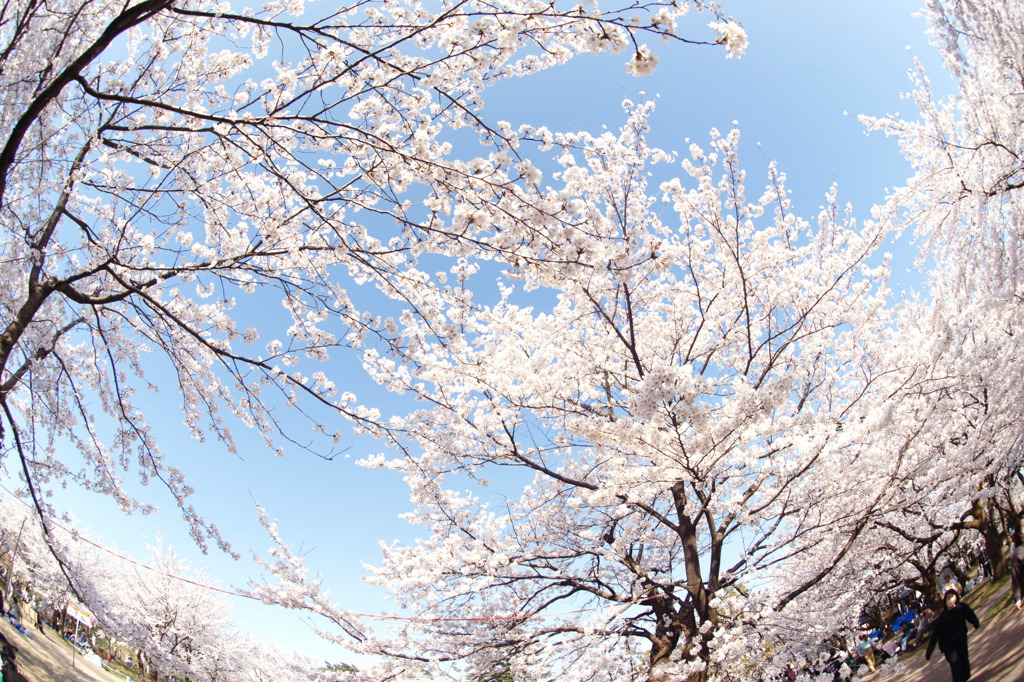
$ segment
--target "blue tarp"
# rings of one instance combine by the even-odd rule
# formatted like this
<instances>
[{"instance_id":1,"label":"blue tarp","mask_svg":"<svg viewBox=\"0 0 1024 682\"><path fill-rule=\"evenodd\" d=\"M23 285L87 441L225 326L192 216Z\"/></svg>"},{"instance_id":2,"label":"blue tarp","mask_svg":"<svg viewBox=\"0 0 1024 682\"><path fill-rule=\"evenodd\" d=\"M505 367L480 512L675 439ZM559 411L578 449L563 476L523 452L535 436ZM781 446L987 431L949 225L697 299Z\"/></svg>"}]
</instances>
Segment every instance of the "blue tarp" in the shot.
<instances>
[{"instance_id":1,"label":"blue tarp","mask_svg":"<svg viewBox=\"0 0 1024 682\"><path fill-rule=\"evenodd\" d=\"M893 632L898 632L902 626L904 622L911 622L915 619L915 615L913 611L907 611L897 619L893 622L892 628Z\"/></svg>"}]
</instances>

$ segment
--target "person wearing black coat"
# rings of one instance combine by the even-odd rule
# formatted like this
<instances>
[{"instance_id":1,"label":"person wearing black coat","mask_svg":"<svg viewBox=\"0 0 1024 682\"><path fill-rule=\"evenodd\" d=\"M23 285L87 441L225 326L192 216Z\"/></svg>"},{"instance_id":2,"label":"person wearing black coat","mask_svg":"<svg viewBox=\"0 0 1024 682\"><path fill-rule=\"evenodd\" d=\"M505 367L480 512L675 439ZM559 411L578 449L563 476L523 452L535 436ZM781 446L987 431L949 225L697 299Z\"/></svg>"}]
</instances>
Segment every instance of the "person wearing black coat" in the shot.
<instances>
[{"instance_id":1,"label":"person wearing black coat","mask_svg":"<svg viewBox=\"0 0 1024 682\"><path fill-rule=\"evenodd\" d=\"M19 672L15 661L17 648L10 644L2 634L0 634L0 674L2 674L3 682L28 682L26 678Z\"/></svg>"},{"instance_id":2,"label":"person wearing black coat","mask_svg":"<svg viewBox=\"0 0 1024 682\"><path fill-rule=\"evenodd\" d=\"M1015 604L1017 610L1021 610L1024 605L1024 538L1019 530L1013 532L1013 548L1011 552L1010 562L1013 597Z\"/></svg>"},{"instance_id":3,"label":"person wearing black coat","mask_svg":"<svg viewBox=\"0 0 1024 682\"><path fill-rule=\"evenodd\" d=\"M945 609L935 620L933 631L925 656L926 660L930 658L937 643L950 666L953 682L968 682L971 672L968 654L967 623L971 623L976 630L980 625L977 616L967 604L960 603L958 593L953 588L945 592Z\"/></svg>"}]
</instances>

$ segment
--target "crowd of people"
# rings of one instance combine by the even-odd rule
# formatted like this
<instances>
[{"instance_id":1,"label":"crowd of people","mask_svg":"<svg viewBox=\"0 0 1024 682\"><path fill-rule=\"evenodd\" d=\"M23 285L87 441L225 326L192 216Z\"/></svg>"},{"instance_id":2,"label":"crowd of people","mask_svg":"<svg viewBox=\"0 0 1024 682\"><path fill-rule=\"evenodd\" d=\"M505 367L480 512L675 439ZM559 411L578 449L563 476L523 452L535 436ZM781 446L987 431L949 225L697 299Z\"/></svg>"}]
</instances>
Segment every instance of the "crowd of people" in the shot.
<instances>
[{"instance_id":1,"label":"crowd of people","mask_svg":"<svg viewBox=\"0 0 1024 682\"><path fill-rule=\"evenodd\" d=\"M888 627L894 634L888 638L882 628L860 634L850 652L835 652L822 665L807 669L814 674L831 673L836 682L842 678L841 669L844 663L854 671L865 665L872 672L899 653L912 651L927 641L925 659L930 659L936 646L949 663L953 674L953 682L966 682L970 676L970 666L967 645L967 624L979 627L978 618L969 605L960 601L958 589L951 587L945 591L943 609L937 614L919 598L897 611ZM794 681L797 676L795 667L790 667L784 677Z\"/></svg>"},{"instance_id":2,"label":"crowd of people","mask_svg":"<svg viewBox=\"0 0 1024 682\"><path fill-rule=\"evenodd\" d=\"M854 649L853 658L856 666L867 665L872 672L883 662L901 652L907 652L920 646L925 635L930 632L936 618L935 612L920 598L915 598L908 604L902 604L893 617L890 628L893 634L892 638L887 638L883 629L879 629L869 632L861 633Z\"/></svg>"},{"instance_id":3,"label":"crowd of people","mask_svg":"<svg viewBox=\"0 0 1024 682\"><path fill-rule=\"evenodd\" d=\"M803 671L816 675L829 673L836 682L842 679L842 669L844 665L855 671L865 665L872 672L898 653L912 651L926 642L925 659L930 661L936 647L949 665L953 682L967 682L971 676L971 666L968 647L968 626L979 627L980 621L971 607L961 600L961 592L957 586L944 586L943 600L937 614L921 595L899 600L883 627L860 633L850 651L834 649L828 658L816 664L805 664ZM1013 532L1010 555L1010 569L1012 585L1012 608L1018 611L1024 610L1024 534ZM984 549L980 546L971 563L977 565L978 575L964 585L965 592L970 591L983 579L992 576L992 568ZM791 663L782 674L781 682L795 680L801 670Z\"/></svg>"}]
</instances>

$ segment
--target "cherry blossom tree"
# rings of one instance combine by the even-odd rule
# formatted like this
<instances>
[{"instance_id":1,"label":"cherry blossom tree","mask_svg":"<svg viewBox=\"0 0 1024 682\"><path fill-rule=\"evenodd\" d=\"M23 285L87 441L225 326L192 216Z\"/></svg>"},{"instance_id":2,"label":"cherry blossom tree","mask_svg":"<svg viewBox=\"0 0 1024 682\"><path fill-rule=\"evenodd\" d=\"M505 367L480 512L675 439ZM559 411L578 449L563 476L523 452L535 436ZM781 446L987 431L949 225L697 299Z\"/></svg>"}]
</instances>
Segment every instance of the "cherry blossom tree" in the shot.
<instances>
[{"instance_id":1,"label":"cherry blossom tree","mask_svg":"<svg viewBox=\"0 0 1024 682\"><path fill-rule=\"evenodd\" d=\"M242 10L201 0L45 5L25 0L0 13L0 147L1 465L18 471L42 521L38 534L64 579L121 640L134 641L161 670L215 679L261 679L279 657L230 632L225 606L126 574L117 595L110 567L56 541L41 491L67 481L113 496L125 511L153 509L121 486L124 471L167 485L199 545L228 543L190 505L183 473L165 459L133 395L173 377L190 433L235 447L225 411L283 454L284 443L329 457L343 418L399 451L363 462L404 474L415 508L406 518L426 530L415 546L389 545L369 578L398 605L387 629L339 608L263 515L276 547L263 563L278 582L252 588L265 601L319 613L340 629L322 635L375 660L342 676L369 680L503 677L510 679L729 679L776 674L785 655L816 656L814 647L850 625L879 580L923 585L944 553L975 529L985 535L998 570L1007 518L1017 522L1022 455L1021 240L1024 9L1011 1L932 0L933 35L961 86L957 96L937 102L922 72L916 85L922 120L866 119L870 127L897 135L915 175L860 226L831 189L814 226L801 219L773 163L763 193L748 202L737 131L712 134L710 150L691 144L682 180L653 180L674 157L645 143L652 103L625 103L628 122L617 135L568 134L486 120L480 108L491 83L559 64L581 52L624 51L627 71L643 77L658 64L645 39L678 38L677 25L690 8L712 13L707 40L741 56L747 35L712 3L653 0L621 11L530 2L358 3L307 19L301 0ZM889 308L882 240L900 230L915 232L931 271L931 298ZM420 400L423 409L395 417L363 404L319 364L352 350L380 385ZM275 416L278 404L301 412L318 440L300 439ZM285 322L272 332L250 310L271 296L283 304ZM469 127L488 149L482 156L451 132ZM188 572L172 555L156 553L168 576ZM375 289L380 309L350 291L355 285ZM60 454L63 442L74 444L83 465ZM538 159L554 148L558 173ZM497 292L480 282L502 270Z\"/></svg>"},{"instance_id":2,"label":"cherry blossom tree","mask_svg":"<svg viewBox=\"0 0 1024 682\"><path fill-rule=\"evenodd\" d=\"M914 583L934 586L934 561L954 545L975 542L980 534L997 578L1007 574L1007 558L1004 546L1012 526L1018 522L1015 486L1019 481L1022 463L1020 414L1022 367L1013 359L1020 349L1013 330L1020 324L1018 307L982 303L986 299L969 295L937 271L931 281L932 300L906 300L895 310L894 336L881 339L882 352L888 355L890 402L894 405L892 434L906 433L906 458L912 463L891 502L888 516L878 521L879 542L903 559L915 567Z\"/></svg>"},{"instance_id":3,"label":"cherry blossom tree","mask_svg":"<svg viewBox=\"0 0 1024 682\"><path fill-rule=\"evenodd\" d=\"M905 187L894 190L889 200L890 209L901 213L901 226L912 229L921 243L922 256L933 255L949 282L971 291L987 281L991 297L1019 298L1019 290L1024 178L1021 151L1024 146L1024 95L1019 84L1024 80L1024 10L1013 0L931 0L927 5L932 39L959 85L958 93L944 99L935 98L927 75L919 67L912 96L920 110L920 120L904 120L894 116L861 118L869 127L898 137L903 152L916 171Z\"/></svg>"},{"instance_id":4,"label":"cherry blossom tree","mask_svg":"<svg viewBox=\"0 0 1024 682\"><path fill-rule=\"evenodd\" d=\"M194 568L161 540L150 549L145 568L133 562L116 560L114 575L102 595L90 601L106 604L104 610L97 613L107 631L139 650L153 678L181 675L191 679L225 682L239 682L271 679L292 680L308 680L316 676L316 661L310 657L262 640L239 628L231 617L233 609L225 593L210 588L218 588L218 581L207 570Z\"/></svg>"},{"instance_id":5,"label":"cherry blossom tree","mask_svg":"<svg viewBox=\"0 0 1024 682\"><path fill-rule=\"evenodd\" d=\"M997 320L993 329L984 317L968 318L957 307L958 296L949 289L931 301L913 300L903 302L896 311L894 329L899 340L882 338L880 345L889 347L890 401L894 406L888 437L901 437L904 444L905 475L896 482L885 513L876 518L860 542L867 556L850 569L853 574L870 575L874 589L901 584L919 591L934 604L942 602L937 583L939 571L960 557L981 538L997 578L1005 575L1007 559L1004 546L1017 504L1013 487L1020 469L1020 440L1018 394L1019 368L1007 365L1000 355L1006 348ZM932 291L941 293L941 279L935 278ZM979 310L968 304L968 314L975 317ZM967 580L962 570L957 574L962 587Z\"/></svg>"},{"instance_id":6,"label":"cherry blossom tree","mask_svg":"<svg viewBox=\"0 0 1024 682\"><path fill-rule=\"evenodd\" d=\"M310 657L260 639L239 627L231 618L232 607L225 593L216 591L219 582L205 570L193 568L162 541L152 547L145 565L86 541L77 529L51 526L48 538L35 511L4 496L0 496L0 524L4 537L20 531L15 570L48 605L61 612L69 603L80 607L84 602L107 634L133 650L134 656L145 663L152 678L182 675L189 679L213 682L256 682L270 679L294 681L320 679L319 663Z\"/></svg>"},{"instance_id":7,"label":"cherry blossom tree","mask_svg":"<svg viewBox=\"0 0 1024 682\"><path fill-rule=\"evenodd\" d=\"M1019 368L1006 362L1005 352L1013 340L1002 332L1006 317L981 316L982 309L956 291L955 285L934 274L931 301L913 297L895 306L891 331L876 338L872 353L886 372L878 392L887 397L888 423L874 443L866 443L858 459L863 465L847 474L877 481L877 467L898 456L905 463L890 481L888 495L839 566L800 599L794 611L771 614L768 619L787 643L787 654L813 658L832 634L851 630L871 599L907 587L919 591L934 606L941 604L938 576L947 567L953 568L962 589L967 584L968 551L977 548L980 537L997 576L1005 571L1005 532L1019 506L1020 441L1018 392ZM781 589L829 561L848 535L844 532L808 551L800 561L784 569L790 574L768 590Z\"/></svg>"},{"instance_id":8,"label":"cherry blossom tree","mask_svg":"<svg viewBox=\"0 0 1024 682\"><path fill-rule=\"evenodd\" d=\"M928 77L919 68L912 95L920 110L919 120L863 117L869 128L896 135L915 172L906 185L893 191L884 209L899 229L912 230L920 246L919 264L929 268L930 301L915 306L900 324L900 333L919 339L919 346L932 349L930 357L902 363L925 381L913 381L922 390L943 400L930 418L947 424L944 436L935 435L919 454L931 469L916 484L938 506L925 516L948 515L946 529L975 529L983 535L996 574L1005 573L1004 539L1010 526L1020 522L1010 487L1021 474L1024 431L1021 426L1022 389L1020 332L1023 312L1020 266L1024 252L1024 167L1021 162L1024 145L1024 12L1019 3L1006 1L932 0L927 11L933 41L959 85L956 94L940 100L933 94Z\"/></svg>"},{"instance_id":9,"label":"cherry blossom tree","mask_svg":"<svg viewBox=\"0 0 1024 682\"><path fill-rule=\"evenodd\" d=\"M201 548L211 539L230 552L217 530L186 502L191 490L179 469L166 459L135 399L138 390L177 389L187 427L195 438L213 437L234 448L226 413L265 436L267 446L281 454L285 444L330 456L338 416L382 435L389 427L317 367L336 350L397 342L382 332L378 313L356 307L345 286L368 284L416 309L429 304L434 283L415 268L419 256L516 252L531 240L528 219L547 210L528 189L529 162L512 151L499 159L460 159L445 135L459 128L472 128L486 145L505 144L505 131L478 113L490 84L556 65L581 52L624 51L629 71L642 76L655 66L656 56L643 41L664 38L723 46L740 55L747 41L741 28L703 0L658 0L601 11L594 5L568 8L525 0L506 2L357 2L307 16L302 0L244 9L205 0L146 0L131 3L23 0L0 12L0 310L0 396L3 467L19 473L40 514L46 513L40 487L69 482L112 496L125 511L153 509L122 487L124 472L134 468L144 484L155 479L167 486ZM279 327L258 327L243 293L282 303L286 318ZM320 441L286 431L270 407L276 403L301 409ZM689 9L711 12L705 40L677 37L677 23ZM473 206L473 219L458 211L451 219L447 206ZM488 239L498 233L515 236L499 247ZM74 445L79 459L61 454L66 441ZM568 219L555 209L550 220Z\"/></svg>"},{"instance_id":10,"label":"cherry blossom tree","mask_svg":"<svg viewBox=\"0 0 1024 682\"><path fill-rule=\"evenodd\" d=\"M367 463L404 472L418 507L408 518L431 532L414 547L391 545L370 580L392 593L409 620L390 637L374 637L349 614L336 609L279 537L273 567L280 584L256 589L267 600L322 612L360 643L355 649L389 654L389 674L461 669L474 676L495 666L525 680L554 675L584 679L597 671L616 679L774 675L787 655L817 656L824 641L852 626L875 591L907 583L929 594L942 561L982 533L997 571L1007 519L1020 521L1013 490L1021 475L1020 225L1021 37L1024 31L1018 3L931 2L932 33L962 87L958 96L937 103L921 73L916 94L923 120L868 119L869 126L897 135L916 173L859 232L841 221L833 194L816 233L802 241L776 178L759 203L747 204L733 142L716 138L714 156L698 150L687 168L699 186L687 194L678 183L661 187L680 215L678 235L644 189L651 166L662 157L641 142L647 116L636 111L620 137L556 136L564 168L552 196L575 205L581 229L558 230L541 262L513 260L497 306L474 303L476 264L457 266L448 317L428 329L412 317L401 319L408 352L366 358L381 383L416 395L427 407L394 423L423 450L400 459L374 458ZM924 265L932 260L930 299L906 299L886 314L878 273L858 272L887 229L916 231ZM559 293L554 307L521 305L508 280ZM774 228L755 226L775 187L778 208ZM456 492L452 481L501 488L507 499L486 491ZM710 169L721 157L727 172L716 186ZM535 477L518 492L517 469Z\"/></svg>"},{"instance_id":11,"label":"cherry blossom tree","mask_svg":"<svg viewBox=\"0 0 1024 682\"><path fill-rule=\"evenodd\" d=\"M401 620L384 636L335 606L273 529L276 562L263 562L279 581L253 591L269 602L325 613L356 641L355 651L388 655L388 674L482 674L500 664L516 679L725 679L737 672L736 662L761 650L757 624L762 614L786 611L832 571L883 506L902 463L881 439L891 411L875 393L886 373L870 350L887 325L887 267L867 265L887 233L881 223L858 225L839 205L834 187L814 226L797 217L780 171L770 164L765 189L750 202L738 156L739 132L713 133L709 152L693 144L683 166L688 178L651 186L649 176L674 158L644 141L653 104L625 102L628 122L617 135L559 134L549 141L561 166L548 200L567 204L579 218L572 229L552 220L533 223L548 247L535 261L512 261L493 305L478 303L477 265L465 260L455 267L444 319L400 318L405 350L389 357L367 350L366 367L390 390L415 394L425 408L391 422L414 445L395 460L382 455L365 462L404 473L416 508L406 518L430 532L413 546L385 545L383 563L367 579L394 596ZM877 481L849 475L877 440ZM774 579L806 554L808 566L799 581ZM824 562L812 552L836 536L842 539ZM520 305L544 290L558 295L551 304Z\"/></svg>"},{"instance_id":12,"label":"cherry blossom tree","mask_svg":"<svg viewBox=\"0 0 1024 682\"><path fill-rule=\"evenodd\" d=\"M148 663L163 675L178 673L190 674L219 659L219 639L224 638L230 625L231 607L226 596L202 587L216 582L207 571L193 569L161 541L155 548L151 546L147 570L124 561L118 564L116 583L121 588L108 595L105 624L118 639L129 641L142 651Z\"/></svg>"}]
</instances>

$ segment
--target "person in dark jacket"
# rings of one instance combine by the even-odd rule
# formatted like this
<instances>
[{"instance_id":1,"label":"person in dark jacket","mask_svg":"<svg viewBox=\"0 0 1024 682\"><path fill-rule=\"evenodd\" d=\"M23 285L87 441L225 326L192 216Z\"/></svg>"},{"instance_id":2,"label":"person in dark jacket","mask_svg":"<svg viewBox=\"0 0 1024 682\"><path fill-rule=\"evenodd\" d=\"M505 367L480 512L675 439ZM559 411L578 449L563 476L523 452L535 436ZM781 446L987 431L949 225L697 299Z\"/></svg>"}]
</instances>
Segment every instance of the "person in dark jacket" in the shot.
<instances>
[{"instance_id":1,"label":"person in dark jacket","mask_svg":"<svg viewBox=\"0 0 1024 682\"><path fill-rule=\"evenodd\" d=\"M976 630L980 625L977 616L967 604L960 603L958 593L952 588L947 590L944 597L945 609L935 620L933 631L926 653L926 660L930 658L937 643L951 668L953 682L967 682L971 675L970 664L968 654L967 623L973 624Z\"/></svg>"},{"instance_id":2,"label":"person in dark jacket","mask_svg":"<svg viewBox=\"0 0 1024 682\"><path fill-rule=\"evenodd\" d=\"M17 648L10 644L1 634L0 637L0 661L0 674L2 672L3 682L27 682L27 679L18 670L16 663L16 654Z\"/></svg>"},{"instance_id":3,"label":"person in dark jacket","mask_svg":"<svg viewBox=\"0 0 1024 682\"><path fill-rule=\"evenodd\" d=\"M1024 540L1019 529L1013 532L1013 540L1014 546L1012 550L1010 559L1013 596L1017 610L1021 610L1024 605Z\"/></svg>"}]
</instances>

